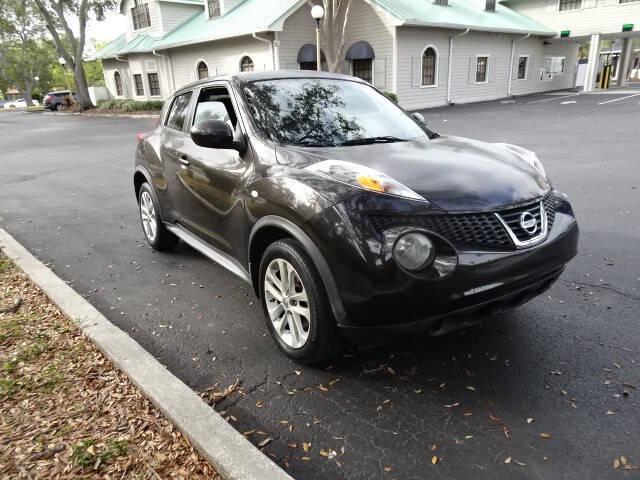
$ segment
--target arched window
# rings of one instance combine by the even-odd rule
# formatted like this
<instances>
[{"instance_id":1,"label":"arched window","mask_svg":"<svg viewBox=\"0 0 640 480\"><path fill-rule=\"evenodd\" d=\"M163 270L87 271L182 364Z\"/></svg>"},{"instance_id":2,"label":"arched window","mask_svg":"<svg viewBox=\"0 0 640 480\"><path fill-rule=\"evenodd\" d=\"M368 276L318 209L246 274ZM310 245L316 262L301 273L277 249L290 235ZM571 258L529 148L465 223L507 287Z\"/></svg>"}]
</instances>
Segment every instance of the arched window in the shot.
<instances>
[{"instance_id":1,"label":"arched window","mask_svg":"<svg viewBox=\"0 0 640 480\"><path fill-rule=\"evenodd\" d=\"M123 94L122 82L120 74L116 71L114 74L114 80L116 92L116 96L122 96Z\"/></svg>"},{"instance_id":2,"label":"arched window","mask_svg":"<svg viewBox=\"0 0 640 480\"><path fill-rule=\"evenodd\" d=\"M221 16L220 0L208 0L208 6L209 18L216 18Z\"/></svg>"},{"instance_id":3,"label":"arched window","mask_svg":"<svg viewBox=\"0 0 640 480\"><path fill-rule=\"evenodd\" d=\"M422 58L422 86L435 86L437 83L437 53L434 47L429 47L425 49Z\"/></svg>"},{"instance_id":4,"label":"arched window","mask_svg":"<svg viewBox=\"0 0 640 480\"><path fill-rule=\"evenodd\" d=\"M203 61L200 61L197 66L197 75L199 80L205 79L209 77L209 73L207 64Z\"/></svg>"},{"instance_id":5,"label":"arched window","mask_svg":"<svg viewBox=\"0 0 640 480\"><path fill-rule=\"evenodd\" d=\"M254 65L253 61L250 57L246 56L244 56L241 60L240 64L240 68L241 72L250 72L254 71Z\"/></svg>"}]
</instances>

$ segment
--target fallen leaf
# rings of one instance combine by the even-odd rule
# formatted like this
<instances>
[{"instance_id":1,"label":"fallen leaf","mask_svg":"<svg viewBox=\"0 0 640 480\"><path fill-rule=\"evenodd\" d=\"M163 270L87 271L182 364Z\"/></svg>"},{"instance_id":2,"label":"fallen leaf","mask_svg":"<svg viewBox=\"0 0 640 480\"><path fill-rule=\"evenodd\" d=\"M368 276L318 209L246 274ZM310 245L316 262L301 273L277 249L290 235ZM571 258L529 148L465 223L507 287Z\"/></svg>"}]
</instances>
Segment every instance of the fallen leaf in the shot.
<instances>
[{"instance_id":1,"label":"fallen leaf","mask_svg":"<svg viewBox=\"0 0 640 480\"><path fill-rule=\"evenodd\" d=\"M431 460L431 462L434 466L435 465L437 464L439 459L438 458L438 457L434 455Z\"/></svg>"},{"instance_id":2,"label":"fallen leaf","mask_svg":"<svg viewBox=\"0 0 640 480\"><path fill-rule=\"evenodd\" d=\"M392 467L388 466L385 466L384 469L385 472L389 472L392 471Z\"/></svg>"},{"instance_id":3,"label":"fallen leaf","mask_svg":"<svg viewBox=\"0 0 640 480\"><path fill-rule=\"evenodd\" d=\"M535 420L532 418L527 418L527 423L530 424Z\"/></svg>"},{"instance_id":4,"label":"fallen leaf","mask_svg":"<svg viewBox=\"0 0 640 480\"><path fill-rule=\"evenodd\" d=\"M621 464L626 466L628 462L627 461L626 457L625 456L621 456L620 458L620 462Z\"/></svg>"},{"instance_id":5,"label":"fallen leaf","mask_svg":"<svg viewBox=\"0 0 640 480\"><path fill-rule=\"evenodd\" d=\"M618 469L620 465L620 461L617 457L616 459L614 459L613 463L613 467L614 469Z\"/></svg>"},{"instance_id":6,"label":"fallen leaf","mask_svg":"<svg viewBox=\"0 0 640 480\"><path fill-rule=\"evenodd\" d=\"M541 434L540 432L540 437L547 439L550 439L551 438L551 434L550 433L546 433L542 432Z\"/></svg>"},{"instance_id":7,"label":"fallen leaf","mask_svg":"<svg viewBox=\"0 0 640 480\"><path fill-rule=\"evenodd\" d=\"M511 457L507 457L504 461L505 464L510 464L512 459Z\"/></svg>"},{"instance_id":8,"label":"fallen leaf","mask_svg":"<svg viewBox=\"0 0 640 480\"><path fill-rule=\"evenodd\" d=\"M260 448L265 446L273 440L271 438L267 438L258 443L258 447Z\"/></svg>"},{"instance_id":9,"label":"fallen leaf","mask_svg":"<svg viewBox=\"0 0 640 480\"><path fill-rule=\"evenodd\" d=\"M309 452L311 450L312 444L308 442L303 442L303 449L305 452Z\"/></svg>"},{"instance_id":10,"label":"fallen leaf","mask_svg":"<svg viewBox=\"0 0 640 480\"><path fill-rule=\"evenodd\" d=\"M471 386L467 386L466 389L472 391L476 391L475 387Z\"/></svg>"},{"instance_id":11,"label":"fallen leaf","mask_svg":"<svg viewBox=\"0 0 640 480\"><path fill-rule=\"evenodd\" d=\"M431 445L430 450L431 451L433 452L434 451L437 449L437 445L435 443Z\"/></svg>"},{"instance_id":12,"label":"fallen leaf","mask_svg":"<svg viewBox=\"0 0 640 480\"><path fill-rule=\"evenodd\" d=\"M606 415L614 415L614 412L610 410L609 409L606 413Z\"/></svg>"}]
</instances>

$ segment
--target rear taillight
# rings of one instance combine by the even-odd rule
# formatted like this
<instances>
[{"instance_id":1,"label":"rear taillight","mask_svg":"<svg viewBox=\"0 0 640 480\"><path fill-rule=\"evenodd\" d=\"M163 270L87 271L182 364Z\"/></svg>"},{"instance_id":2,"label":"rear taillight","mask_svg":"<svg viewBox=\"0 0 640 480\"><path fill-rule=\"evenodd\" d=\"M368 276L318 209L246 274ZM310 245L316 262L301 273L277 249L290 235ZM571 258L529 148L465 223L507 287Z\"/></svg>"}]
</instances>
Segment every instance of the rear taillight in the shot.
<instances>
[{"instance_id":1,"label":"rear taillight","mask_svg":"<svg viewBox=\"0 0 640 480\"><path fill-rule=\"evenodd\" d=\"M46 95L44 99L45 104L50 102L52 97L50 96L52 95Z\"/></svg>"}]
</instances>

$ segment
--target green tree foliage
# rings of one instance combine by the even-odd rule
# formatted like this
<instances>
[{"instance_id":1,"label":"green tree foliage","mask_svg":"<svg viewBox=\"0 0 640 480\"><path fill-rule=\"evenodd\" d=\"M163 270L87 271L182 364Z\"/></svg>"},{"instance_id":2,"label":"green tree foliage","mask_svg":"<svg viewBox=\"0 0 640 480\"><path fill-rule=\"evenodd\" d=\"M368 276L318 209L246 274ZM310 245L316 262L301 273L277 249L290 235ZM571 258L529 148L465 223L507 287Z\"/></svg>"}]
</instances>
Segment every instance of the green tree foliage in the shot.
<instances>
[{"instance_id":1,"label":"green tree foliage","mask_svg":"<svg viewBox=\"0 0 640 480\"><path fill-rule=\"evenodd\" d=\"M68 68L73 72L81 109L88 108L92 106L88 90L88 81L83 59L86 43L86 24L91 15L97 20L103 20L106 12L115 7L117 0L28 0L34 3L50 34L56 46L59 56L64 59ZM71 27L72 22L77 22L77 35Z\"/></svg>"},{"instance_id":2,"label":"green tree foliage","mask_svg":"<svg viewBox=\"0 0 640 480\"><path fill-rule=\"evenodd\" d=\"M50 42L43 38L45 30L44 25L39 19L30 0L0 0L0 77L4 88L11 86L17 87L25 98L28 105L31 101L33 92L41 80L46 81L51 64L55 61L55 55Z\"/></svg>"}]
</instances>

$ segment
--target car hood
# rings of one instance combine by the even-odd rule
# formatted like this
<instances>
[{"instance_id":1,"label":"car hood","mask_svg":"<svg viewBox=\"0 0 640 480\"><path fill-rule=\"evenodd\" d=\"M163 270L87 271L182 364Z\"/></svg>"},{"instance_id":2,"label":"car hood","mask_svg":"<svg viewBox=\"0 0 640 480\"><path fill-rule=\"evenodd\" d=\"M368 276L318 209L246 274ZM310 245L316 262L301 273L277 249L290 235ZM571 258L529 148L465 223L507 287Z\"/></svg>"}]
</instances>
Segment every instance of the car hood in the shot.
<instances>
[{"instance_id":1,"label":"car hood","mask_svg":"<svg viewBox=\"0 0 640 480\"><path fill-rule=\"evenodd\" d=\"M363 165L381 172L402 183L449 213L493 211L541 196L550 188L548 182L534 167L515 152L502 146L459 137L443 136L436 139L346 147L309 148L280 145L277 150L277 162L293 167L302 168L324 160L341 160Z\"/></svg>"}]
</instances>

